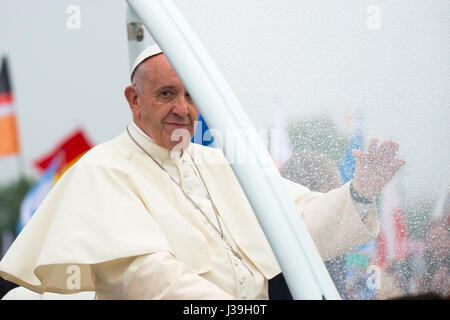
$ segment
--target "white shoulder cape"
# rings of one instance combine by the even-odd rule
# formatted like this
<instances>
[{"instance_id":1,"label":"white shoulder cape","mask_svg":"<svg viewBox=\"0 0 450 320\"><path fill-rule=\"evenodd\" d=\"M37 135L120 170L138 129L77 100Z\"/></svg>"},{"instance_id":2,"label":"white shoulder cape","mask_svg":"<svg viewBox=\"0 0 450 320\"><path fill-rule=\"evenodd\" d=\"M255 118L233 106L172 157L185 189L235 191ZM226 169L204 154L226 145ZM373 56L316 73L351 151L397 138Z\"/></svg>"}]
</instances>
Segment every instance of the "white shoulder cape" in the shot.
<instances>
[{"instance_id":1,"label":"white shoulder cape","mask_svg":"<svg viewBox=\"0 0 450 320\"><path fill-rule=\"evenodd\" d=\"M210 269L208 248L205 238L189 221L189 205L160 168L131 141L127 134L123 133L115 139L95 147L83 156L56 184L0 262L0 276L36 292L70 293L95 290L93 275L91 269L92 265L117 259L147 254L157 251L167 251L183 262L194 272L200 274ZM232 236L239 247L268 279L279 273L280 269L271 249L238 182L220 150L190 144L190 150L194 149L193 154L202 154L207 150L214 153L220 163L206 164L198 166Z\"/></svg>"}]
</instances>

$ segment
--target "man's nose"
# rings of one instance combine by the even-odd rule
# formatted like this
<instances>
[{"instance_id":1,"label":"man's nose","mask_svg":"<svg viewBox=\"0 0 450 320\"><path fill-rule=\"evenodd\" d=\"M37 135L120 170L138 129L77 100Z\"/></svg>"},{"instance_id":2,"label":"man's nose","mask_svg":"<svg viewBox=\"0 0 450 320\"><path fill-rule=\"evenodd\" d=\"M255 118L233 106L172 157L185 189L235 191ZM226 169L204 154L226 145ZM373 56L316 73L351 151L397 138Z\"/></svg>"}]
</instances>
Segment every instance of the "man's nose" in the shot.
<instances>
[{"instance_id":1,"label":"man's nose","mask_svg":"<svg viewBox=\"0 0 450 320\"><path fill-rule=\"evenodd\" d=\"M172 110L173 112L174 113L180 116L184 116L188 115L189 112L188 107L188 101L187 103L185 96L181 97L176 100Z\"/></svg>"}]
</instances>

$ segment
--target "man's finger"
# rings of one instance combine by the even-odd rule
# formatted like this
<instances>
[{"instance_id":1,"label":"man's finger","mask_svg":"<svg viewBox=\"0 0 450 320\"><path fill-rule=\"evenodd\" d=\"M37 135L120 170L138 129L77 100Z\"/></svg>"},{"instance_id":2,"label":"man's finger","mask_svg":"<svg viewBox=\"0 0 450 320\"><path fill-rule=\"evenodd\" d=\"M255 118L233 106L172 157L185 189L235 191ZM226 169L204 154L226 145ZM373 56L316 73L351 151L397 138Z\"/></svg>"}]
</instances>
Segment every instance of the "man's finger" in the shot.
<instances>
[{"instance_id":1,"label":"man's finger","mask_svg":"<svg viewBox=\"0 0 450 320\"><path fill-rule=\"evenodd\" d=\"M400 158L395 158L393 161L389 162L389 163L388 167L392 174L394 174L406 163L404 159Z\"/></svg>"},{"instance_id":2,"label":"man's finger","mask_svg":"<svg viewBox=\"0 0 450 320\"><path fill-rule=\"evenodd\" d=\"M403 158L397 158L395 162L395 163L397 170L403 166L406 162Z\"/></svg>"},{"instance_id":3,"label":"man's finger","mask_svg":"<svg viewBox=\"0 0 450 320\"><path fill-rule=\"evenodd\" d=\"M387 159L391 159L394 158L399 148L399 144L393 141L384 141L380 146L378 149L378 155L383 157Z\"/></svg>"},{"instance_id":4,"label":"man's finger","mask_svg":"<svg viewBox=\"0 0 450 320\"><path fill-rule=\"evenodd\" d=\"M379 140L375 138L371 138L367 149L367 153L369 157L369 159L373 159L375 155L377 150L378 141Z\"/></svg>"},{"instance_id":5,"label":"man's finger","mask_svg":"<svg viewBox=\"0 0 450 320\"><path fill-rule=\"evenodd\" d=\"M368 152L372 152L372 153L376 151L377 149L378 141L379 140L375 138L371 138L367 149Z\"/></svg>"}]
</instances>

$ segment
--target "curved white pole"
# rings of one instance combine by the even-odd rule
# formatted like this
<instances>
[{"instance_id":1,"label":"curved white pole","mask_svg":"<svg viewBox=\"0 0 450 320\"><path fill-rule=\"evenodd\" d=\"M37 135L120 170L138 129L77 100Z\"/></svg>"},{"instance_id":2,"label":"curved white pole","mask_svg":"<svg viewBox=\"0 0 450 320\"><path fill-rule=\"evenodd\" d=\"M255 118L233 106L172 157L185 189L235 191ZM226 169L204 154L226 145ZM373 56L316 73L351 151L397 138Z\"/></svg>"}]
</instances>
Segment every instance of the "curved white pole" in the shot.
<instances>
[{"instance_id":1,"label":"curved white pole","mask_svg":"<svg viewBox=\"0 0 450 320\"><path fill-rule=\"evenodd\" d=\"M183 82L210 127L220 130L223 141L217 144L222 148L252 207L280 265L289 288L294 299L339 299L339 295L313 242L292 201L288 196L279 174L269 154L260 139L250 139L257 136L256 132L238 100L202 44L182 15L170 0L126 0L141 19L172 65ZM246 163L233 164L234 159L230 159L226 147L228 137L226 133L230 129L240 131L247 155Z\"/></svg>"}]
</instances>

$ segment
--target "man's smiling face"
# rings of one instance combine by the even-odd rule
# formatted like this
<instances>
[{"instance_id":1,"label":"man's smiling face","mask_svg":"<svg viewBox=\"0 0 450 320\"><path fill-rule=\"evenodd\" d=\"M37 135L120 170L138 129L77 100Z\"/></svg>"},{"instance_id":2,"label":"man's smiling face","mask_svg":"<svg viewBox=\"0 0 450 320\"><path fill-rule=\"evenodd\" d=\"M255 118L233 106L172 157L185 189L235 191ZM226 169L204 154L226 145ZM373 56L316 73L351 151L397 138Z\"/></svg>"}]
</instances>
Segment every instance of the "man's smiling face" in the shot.
<instances>
[{"instance_id":1,"label":"man's smiling face","mask_svg":"<svg viewBox=\"0 0 450 320\"><path fill-rule=\"evenodd\" d=\"M167 59L163 54L159 54L148 59L141 64L136 71L133 77L133 85L125 88L125 95L130 105L133 115L133 119L137 126L153 139L155 143L168 150L172 150L180 141L178 137L182 135L186 137L187 132L192 138L195 128L194 124L198 117L198 110L186 89ZM183 145L185 150L189 141L185 138ZM174 134L175 129L179 130ZM178 134L183 131L185 134Z\"/></svg>"}]
</instances>

